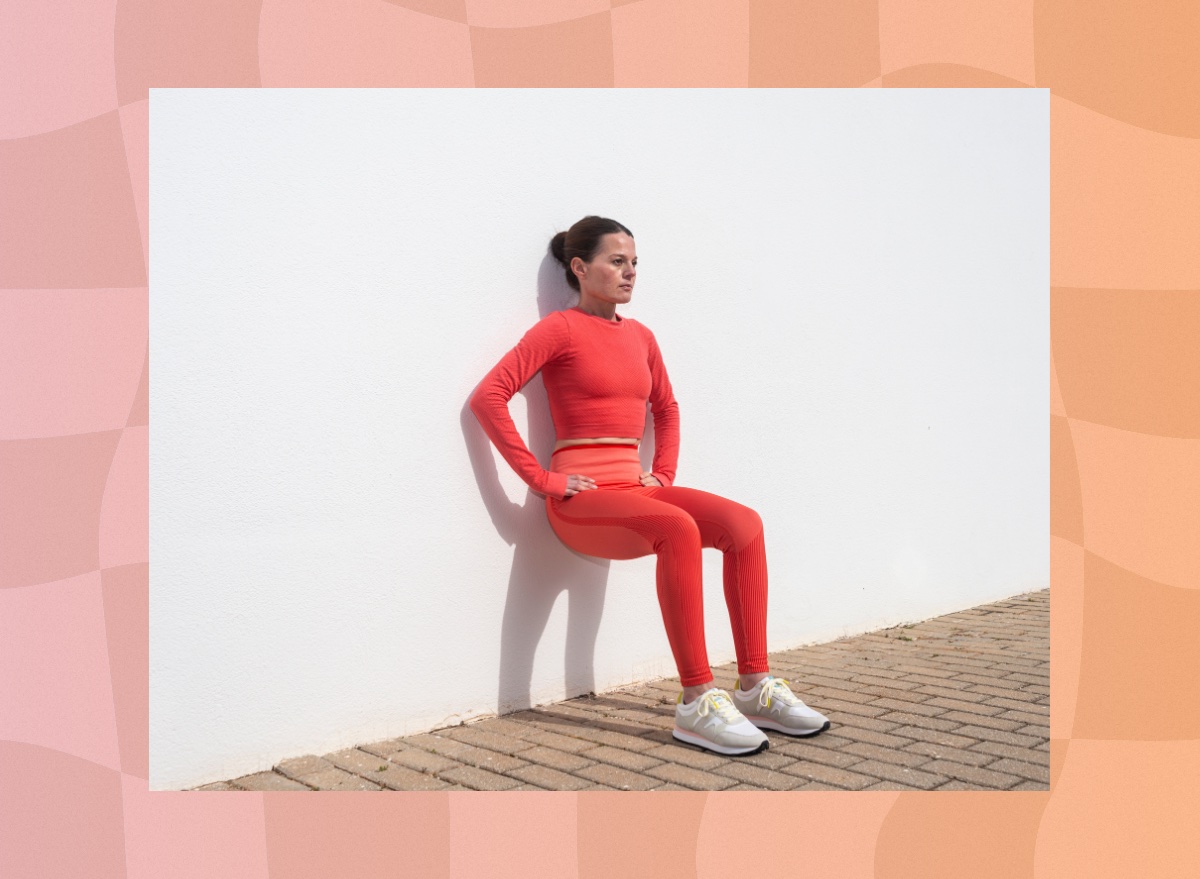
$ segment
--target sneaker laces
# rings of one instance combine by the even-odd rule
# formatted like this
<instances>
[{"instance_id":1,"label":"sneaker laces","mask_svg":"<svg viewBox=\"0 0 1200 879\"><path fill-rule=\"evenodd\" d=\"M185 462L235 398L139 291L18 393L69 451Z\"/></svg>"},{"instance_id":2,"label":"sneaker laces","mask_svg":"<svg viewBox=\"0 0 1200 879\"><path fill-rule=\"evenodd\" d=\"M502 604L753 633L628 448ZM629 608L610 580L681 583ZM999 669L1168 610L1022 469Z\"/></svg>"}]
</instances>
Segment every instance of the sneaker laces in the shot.
<instances>
[{"instance_id":1,"label":"sneaker laces","mask_svg":"<svg viewBox=\"0 0 1200 879\"><path fill-rule=\"evenodd\" d=\"M777 699L784 704L789 706L805 705L789 688L787 680L776 677L772 677L763 681L759 698L759 705L769 708L773 698Z\"/></svg>"},{"instance_id":2,"label":"sneaker laces","mask_svg":"<svg viewBox=\"0 0 1200 879\"><path fill-rule=\"evenodd\" d=\"M736 723L742 716L727 694L720 689L706 692L701 698L698 710L700 716L707 716L711 711L715 711L720 719L728 723Z\"/></svg>"}]
</instances>

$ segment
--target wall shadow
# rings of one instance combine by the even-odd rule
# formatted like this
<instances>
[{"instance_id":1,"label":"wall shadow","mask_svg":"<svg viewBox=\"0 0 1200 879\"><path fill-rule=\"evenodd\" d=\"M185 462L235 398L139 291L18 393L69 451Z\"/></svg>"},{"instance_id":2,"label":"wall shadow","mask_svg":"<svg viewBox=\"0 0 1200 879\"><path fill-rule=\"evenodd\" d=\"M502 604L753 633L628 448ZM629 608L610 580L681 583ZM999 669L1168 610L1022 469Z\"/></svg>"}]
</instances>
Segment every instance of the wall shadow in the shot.
<instances>
[{"instance_id":1,"label":"wall shadow","mask_svg":"<svg viewBox=\"0 0 1200 879\"><path fill-rule=\"evenodd\" d=\"M553 532L546 517L544 497L527 489L523 504L510 502L498 478L497 465L508 466L494 453L490 442L465 400L460 415L463 436L481 497L499 536L515 548L501 624L501 644L497 683L497 713L504 714L532 706L531 682L536 652L556 601L564 591L568 599L564 663L564 684L568 698L595 691L594 654L611 562L580 554L566 547ZM546 468L556 439L544 385L539 373L519 393L524 396L529 420L524 433L528 448ZM576 304L578 295L566 285L561 265L548 254L539 268L537 282L538 319Z\"/></svg>"}]
</instances>

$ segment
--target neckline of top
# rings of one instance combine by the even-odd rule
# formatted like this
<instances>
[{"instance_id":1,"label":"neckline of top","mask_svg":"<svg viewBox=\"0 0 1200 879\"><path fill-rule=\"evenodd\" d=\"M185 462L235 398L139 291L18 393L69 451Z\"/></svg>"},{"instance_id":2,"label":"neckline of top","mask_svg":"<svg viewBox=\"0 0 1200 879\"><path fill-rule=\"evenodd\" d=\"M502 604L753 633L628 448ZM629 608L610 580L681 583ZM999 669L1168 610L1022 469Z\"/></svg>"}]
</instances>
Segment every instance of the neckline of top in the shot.
<instances>
[{"instance_id":1,"label":"neckline of top","mask_svg":"<svg viewBox=\"0 0 1200 879\"><path fill-rule=\"evenodd\" d=\"M568 310L574 311L593 319L615 326L619 326L625 323L627 320L614 312L616 316L616 320L611 320L595 315L589 313L585 311L578 306L575 306Z\"/></svg>"}]
</instances>

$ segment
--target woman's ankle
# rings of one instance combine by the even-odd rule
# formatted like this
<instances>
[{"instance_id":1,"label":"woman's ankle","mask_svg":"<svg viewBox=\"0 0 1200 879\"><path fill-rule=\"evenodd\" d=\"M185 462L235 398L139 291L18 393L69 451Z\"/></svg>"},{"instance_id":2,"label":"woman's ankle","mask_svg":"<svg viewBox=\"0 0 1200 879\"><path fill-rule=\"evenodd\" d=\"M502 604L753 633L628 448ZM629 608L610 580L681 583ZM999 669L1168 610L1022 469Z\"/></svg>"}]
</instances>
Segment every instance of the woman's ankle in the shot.
<instances>
[{"instance_id":1,"label":"woman's ankle","mask_svg":"<svg viewBox=\"0 0 1200 879\"><path fill-rule=\"evenodd\" d=\"M770 676L770 672L762 672L764 673L739 674L738 688L744 691L749 691L762 680Z\"/></svg>"},{"instance_id":2,"label":"woman's ankle","mask_svg":"<svg viewBox=\"0 0 1200 879\"><path fill-rule=\"evenodd\" d=\"M701 684L683 687L683 697L682 701L685 705L691 703L706 691L714 686L715 680L711 679Z\"/></svg>"}]
</instances>

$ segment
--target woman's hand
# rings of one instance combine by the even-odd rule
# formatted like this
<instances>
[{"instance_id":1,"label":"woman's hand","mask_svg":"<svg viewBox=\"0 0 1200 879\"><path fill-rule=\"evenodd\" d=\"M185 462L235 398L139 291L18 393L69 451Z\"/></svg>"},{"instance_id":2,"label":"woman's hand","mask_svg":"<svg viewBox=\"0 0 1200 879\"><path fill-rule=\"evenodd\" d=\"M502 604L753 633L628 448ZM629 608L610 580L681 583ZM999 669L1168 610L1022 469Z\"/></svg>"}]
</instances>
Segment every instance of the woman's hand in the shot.
<instances>
[{"instance_id":1,"label":"woman's hand","mask_svg":"<svg viewBox=\"0 0 1200 879\"><path fill-rule=\"evenodd\" d=\"M596 484L591 478L577 474L570 474L568 478L567 488L565 492L565 497L570 497L579 492L587 490L593 490L597 488Z\"/></svg>"},{"instance_id":2,"label":"woman's hand","mask_svg":"<svg viewBox=\"0 0 1200 879\"><path fill-rule=\"evenodd\" d=\"M657 486L662 487L662 483L651 472L642 472L640 475L640 481L643 486Z\"/></svg>"}]
</instances>

